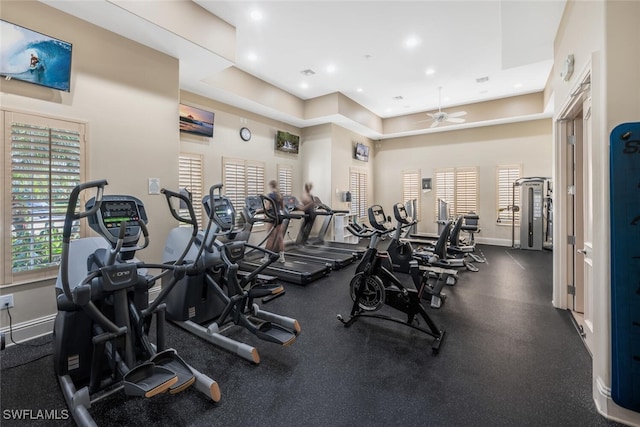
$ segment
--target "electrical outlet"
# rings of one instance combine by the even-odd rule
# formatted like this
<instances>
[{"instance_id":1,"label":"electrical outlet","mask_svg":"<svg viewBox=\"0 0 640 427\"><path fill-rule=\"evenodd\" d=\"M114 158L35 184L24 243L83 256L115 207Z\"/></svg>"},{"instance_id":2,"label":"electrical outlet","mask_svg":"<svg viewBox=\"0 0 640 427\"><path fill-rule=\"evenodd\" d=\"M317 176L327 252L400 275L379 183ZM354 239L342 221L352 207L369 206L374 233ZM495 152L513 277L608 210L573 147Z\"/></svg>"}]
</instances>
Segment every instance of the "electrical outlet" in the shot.
<instances>
[{"instance_id":1,"label":"electrical outlet","mask_svg":"<svg viewBox=\"0 0 640 427\"><path fill-rule=\"evenodd\" d=\"M4 295L0 296L0 309L14 308L14 303L13 294L8 294L10 295Z\"/></svg>"}]
</instances>

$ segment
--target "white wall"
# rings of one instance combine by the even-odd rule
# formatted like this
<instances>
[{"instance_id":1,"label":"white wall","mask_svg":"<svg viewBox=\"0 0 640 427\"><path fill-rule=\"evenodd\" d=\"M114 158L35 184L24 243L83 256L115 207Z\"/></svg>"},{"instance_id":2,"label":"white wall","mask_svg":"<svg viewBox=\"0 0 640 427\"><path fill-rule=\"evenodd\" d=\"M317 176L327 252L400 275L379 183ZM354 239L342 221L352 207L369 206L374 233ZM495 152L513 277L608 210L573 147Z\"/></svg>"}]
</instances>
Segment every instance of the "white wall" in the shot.
<instances>
[{"instance_id":1,"label":"white wall","mask_svg":"<svg viewBox=\"0 0 640 427\"><path fill-rule=\"evenodd\" d=\"M631 425L640 425L640 414L619 407L610 398L611 370L610 247L609 216L609 198L609 133L617 124L628 121L637 121L640 115L640 28L636 22L640 14L640 2L608 1L594 2L573 1L568 3L555 41L554 60L556 64L561 64L569 53L575 56L576 77L584 74L585 70L591 70L592 119L593 127L592 168L593 188L592 192L594 225L593 242L593 285L586 298L593 302L593 330L594 336L592 352L593 362L593 397L599 411L604 415ZM563 309L561 295L566 292L565 273L563 259L565 250L554 250L554 303ZM575 89L576 79L564 82L557 72L552 77L556 114L560 113L569 100L571 91ZM564 148L557 143L555 171L561 185L565 160L563 156ZM566 228L559 224L556 232L558 236L566 236ZM561 199L560 210L567 209Z\"/></svg>"},{"instance_id":2,"label":"white wall","mask_svg":"<svg viewBox=\"0 0 640 427\"><path fill-rule=\"evenodd\" d=\"M163 197L147 195L148 177L160 178L161 185L177 185L177 162L179 133L177 123L177 102L179 89L177 60L72 17L38 2L3 2L0 15L3 19L64 40L73 44L71 88L69 93L57 91L13 80L0 82L0 102L3 108L81 121L88 123L88 147L89 165L87 179L108 179L107 194L129 194L143 199L150 217L149 229L152 245L140 254L143 259L160 260L163 238L174 224ZM14 293L15 307L12 313L14 326L25 322L38 323L38 319L53 315L56 311L53 285L50 281L4 288L1 293ZM2 311L0 319L4 328L7 323L6 311ZM43 324L34 326L35 333L47 332L39 329Z\"/></svg>"},{"instance_id":3,"label":"white wall","mask_svg":"<svg viewBox=\"0 0 640 427\"><path fill-rule=\"evenodd\" d=\"M333 192L330 206L334 209L339 210L346 210L350 209L350 204L342 201L339 194L350 189L350 171L352 168L366 171L368 176L368 183L369 191L367 197L369 204L374 204L374 198L375 151L373 141L356 133L336 125L334 125L332 135L332 156L331 165L333 184ZM365 162L354 159L355 143L361 143L369 147L369 161ZM339 189L339 193L335 191Z\"/></svg>"},{"instance_id":4,"label":"white wall","mask_svg":"<svg viewBox=\"0 0 640 427\"><path fill-rule=\"evenodd\" d=\"M206 192L211 185L222 182L222 157L228 157L265 162L265 178L266 182L277 178L277 165L289 165L293 171L293 193L300 197L303 190L302 183L302 153L296 154L275 151L275 136L278 129L298 135L302 134L300 129L241 110L217 102L183 90L180 95L180 102L214 112L214 134L213 138L198 137L187 134L180 134L180 151L204 155L204 188ZM243 141L238 134L241 127L248 127L252 133L251 141Z\"/></svg>"},{"instance_id":5,"label":"white wall","mask_svg":"<svg viewBox=\"0 0 640 427\"><path fill-rule=\"evenodd\" d=\"M303 175L303 182L311 182L313 185L312 193L324 201L331 200L332 188L332 174L331 163L332 141L331 125L327 124L304 129L301 145L300 154L302 163Z\"/></svg>"},{"instance_id":6,"label":"white wall","mask_svg":"<svg viewBox=\"0 0 640 427\"><path fill-rule=\"evenodd\" d=\"M552 124L550 119L534 121L514 123L503 125L385 140L376 144L375 165L375 201L388 210L401 199L403 170L420 169L422 178L434 178L434 169L441 168L470 167L479 167L479 213L482 232L477 236L478 241L506 245L511 245L511 226L497 225L495 221L497 217L496 174L498 165L522 164L523 176L552 176ZM430 192L422 192L419 232L438 233L435 215L435 190Z\"/></svg>"}]
</instances>

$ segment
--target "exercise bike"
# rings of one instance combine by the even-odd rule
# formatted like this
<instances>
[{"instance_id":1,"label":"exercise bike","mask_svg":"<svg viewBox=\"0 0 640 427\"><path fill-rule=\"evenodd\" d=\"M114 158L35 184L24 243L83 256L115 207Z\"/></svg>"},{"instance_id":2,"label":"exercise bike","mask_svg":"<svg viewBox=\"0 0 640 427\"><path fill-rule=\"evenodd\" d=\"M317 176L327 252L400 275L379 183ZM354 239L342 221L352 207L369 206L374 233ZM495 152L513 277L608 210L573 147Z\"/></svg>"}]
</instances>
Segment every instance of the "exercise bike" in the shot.
<instances>
[{"instance_id":1,"label":"exercise bike","mask_svg":"<svg viewBox=\"0 0 640 427\"><path fill-rule=\"evenodd\" d=\"M193 386L215 402L220 401L220 389L216 382L186 363L175 350L166 348L164 310L163 300L178 279L188 273L190 265L168 265L139 262L134 258L135 252L146 248L149 244L146 213L142 202L135 197L102 195L107 182L103 180L86 183L75 187L70 194L63 232L62 256L56 286L58 312L55 319L53 337L54 368L71 414L77 424L83 426L96 426L89 410L93 403L117 392L123 392L126 396L149 398L161 393L177 394ZM71 240L72 230L79 219L86 219L90 227L101 236ZM148 291L160 276L172 276L167 287L153 302L149 304ZM76 207L81 191L96 188L96 196L87 201L84 212L76 213ZM156 343L150 342L149 331L155 314ZM161 270L160 274L153 276L147 273L148 269ZM181 260L192 241L190 241L179 258Z\"/></svg>"},{"instance_id":2,"label":"exercise bike","mask_svg":"<svg viewBox=\"0 0 640 427\"><path fill-rule=\"evenodd\" d=\"M218 239L239 232L235 228L236 212L230 200L221 194L222 184L211 186L209 193L202 201L209 219L206 231L197 233L196 243L184 258L196 264L198 272L181 278L175 289L167 298L167 315L171 322L197 336L217 346L233 353L255 364L260 363L260 355L255 347L228 337L225 332L234 327L244 328L261 340L285 346L291 345L300 333L301 329L297 320L263 310L253 300L282 292L282 286L249 286L259 274L280 256L276 253L243 241L231 239ZM253 271L240 277L238 264L244 256L247 246L270 255L268 261L261 264ZM184 227L177 227L169 232L163 254L164 262L174 263L175 247L180 248L189 237ZM277 221L275 203L263 195L263 208L265 213ZM172 214L178 215L171 205Z\"/></svg>"},{"instance_id":3,"label":"exercise bike","mask_svg":"<svg viewBox=\"0 0 640 427\"><path fill-rule=\"evenodd\" d=\"M401 237L403 229L415 227L416 221L408 215L404 204L400 203L396 203L393 208L395 217L397 224L391 240L386 250L388 253L392 263L394 271L411 274L415 283L417 279L416 275L422 275L428 280L433 291L431 295L424 293L423 296L431 299L431 308L440 308L444 298L440 295L445 284L451 286L456 285L458 278L458 271L451 268L446 268L439 264L440 258L434 253L413 248L413 246L410 241L405 240ZM415 267L415 261L420 266L417 270Z\"/></svg>"},{"instance_id":4,"label":"exercise bike","mask_svg":"<svg viewBox=\"0 0 640 427\"><path fill-rule=\"evenodd\" d=\"M386 320L401 324L426 334L433 338L432 349L433 354L437 354L445 336L445 329L438 327L428 314L421 302L423 292L429 291L425 280L417 289L406 288L392 272L393 268L387 253L378 251L376 247L378 238L395 230L388 222L381 206L375 205L368 209L369 220L374 230L369 246L356 270L356 274L350 282L350 292L353 303L349 319L344 319L340 313L337 317L347 328L360 318L368 317ZM374 313L386 305L392 307L406 314L406 320ZM425 323L425 327L420 326L421 319Z\"/></svg>"}]
</instances>

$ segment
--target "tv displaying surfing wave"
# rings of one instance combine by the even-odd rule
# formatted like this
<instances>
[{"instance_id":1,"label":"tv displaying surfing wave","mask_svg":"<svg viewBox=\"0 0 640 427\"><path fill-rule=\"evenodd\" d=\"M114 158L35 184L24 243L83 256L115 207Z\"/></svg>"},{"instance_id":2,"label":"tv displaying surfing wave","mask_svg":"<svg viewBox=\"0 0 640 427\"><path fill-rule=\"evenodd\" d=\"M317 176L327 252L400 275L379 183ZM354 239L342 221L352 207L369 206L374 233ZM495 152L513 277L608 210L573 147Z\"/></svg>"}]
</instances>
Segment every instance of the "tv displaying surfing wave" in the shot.
<instances>
[{"instance_id":1,"label":"tv displaying surfing wave","mask_svg":"<svg viewBox=\"0 0 640 427\"><path fill-rule=\"evenodd\" d=\"M43 34L4 20L0 20L0 75L4 77L23 81L63 91L70 92L71 63L72 55L72 44L68 42Z\"/></svg>"},{"instance_id":2,"label":"tv displaying surfing wave","mask_svg":"<svg viewBox=\"0 0 640 427\"><path fill-rule=\"evenodd\" d=\"M214 129L214 113L209 111L186 105L180 104L179 108L180 130L182 132L207 137L212 137Z\"/></svg>"}]
</instances>

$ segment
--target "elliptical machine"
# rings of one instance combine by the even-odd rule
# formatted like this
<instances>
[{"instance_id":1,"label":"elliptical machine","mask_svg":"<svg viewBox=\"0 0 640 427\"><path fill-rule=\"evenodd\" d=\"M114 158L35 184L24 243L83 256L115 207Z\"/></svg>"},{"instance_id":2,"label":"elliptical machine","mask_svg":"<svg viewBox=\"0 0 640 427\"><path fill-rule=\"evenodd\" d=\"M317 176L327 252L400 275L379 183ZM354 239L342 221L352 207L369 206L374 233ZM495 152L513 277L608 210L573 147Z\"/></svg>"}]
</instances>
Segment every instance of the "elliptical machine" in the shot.
<instances>
[{"instance_id":1,"label":"elliptical machine","mask_svg":"<svg viewBox=\"0 0 640 427\"><path fill-rule=\"evenodd\" d=\"M180 393L195 384L196 389L214 401L220 401L220 388L214 380L199 372L182 360L175 350L166 348L163 300L178 278L186 274L190 266L142 263L134 259L135 252L149 246L146 212L141 201L131 196L102 196L106 180L85 183L75 187L70 195L63 233L62 256L56 286L58 312L55 319L53 336L54 368L71 414L79 426L96 426L89 410L93 402L120 391L129 396L149 398L161 393ZM70 241L74 222L81 219L87 219L91 228L101 236ZM166 289L149 305L148 292L158 278L169 273L173 276ZM80 192L92 188L96 188L96 196L88 201L83 212L75 213ZM154 314L156 319L156 342L152 343L148 335ZM161 274L154 276L146 274L149 268L161 270Z\"/></svg>"},{"instance_id":2,"label":"elliptical machine","mask_svg":"<svg viewBox=\"0 0 640 427\"><path fill-rule=\"evenodd\" d=\"M392 272L393 268L387 253L378 251L376 245L379 237L394 231L388 222L381 206L375 205L368 209L369 221L374 229L369 246L356 270L356 274L350 282L350 292L353 303L349 319L345 320L341 314L336 315L346 328L350 326L361 317L368 317L391 321L407 326L430 336L434 339L432 345L432 353L437 354L445 336L445 329L438 327L428 314L421 302L422 294L430 290L425 280L415 289L406 288ZM373 313L385 305L392 307L406 314L406 321L394 317ZM419 326L420 318L426 323L425 327ZM413 265L418 269L417 262Z\"/></svg>"},{"instance_id":3,"label":"elliptical machine","mask_svg":"<svg viewBox=\"0 0 640 427\"><path fill-rule=\"evenodd\" d=\"M221 194L222 184L211 186L209 194L203 201L209 220L206 231L197 233L196 243L184 258L197 265L198 273L183 277L167 299L167 317L172 323L213 344L256 364L260 363L260 355L255 347L228 337L223 333L235 326L242 327L262 340L285 346L291 345L302 330L297 320L262 310L253 300L282 292L282 286L247 286L269 265L278 259L278 254L247 242L230 239L224 242L216 238L236 233L235 224L236 212L230 200ZM259 265L256 269L240 278L238 262L243 258L247 247L269 254L269 261ZM169 231L163 255L164 262L174 263L175 249L183 246L183 242L189 239L188 232L183 226ZM266 196L262 196L264 213L277 220L277 211L274 204Z\"/></svg>"}]
</instances>

